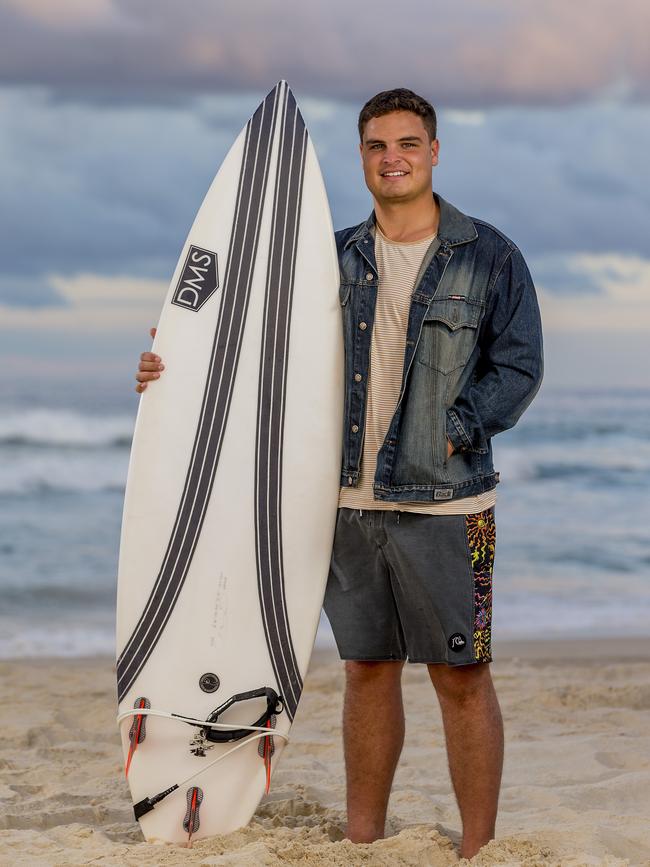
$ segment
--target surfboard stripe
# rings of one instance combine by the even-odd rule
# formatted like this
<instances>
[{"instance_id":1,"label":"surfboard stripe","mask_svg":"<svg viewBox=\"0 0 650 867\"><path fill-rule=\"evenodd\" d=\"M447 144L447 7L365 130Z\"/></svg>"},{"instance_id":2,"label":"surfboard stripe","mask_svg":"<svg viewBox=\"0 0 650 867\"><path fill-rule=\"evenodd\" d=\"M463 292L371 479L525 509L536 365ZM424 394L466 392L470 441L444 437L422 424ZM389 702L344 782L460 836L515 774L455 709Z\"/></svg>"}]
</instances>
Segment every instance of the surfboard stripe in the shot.
<instances>
[{"instance_id":1,"label":"surfboard stripe","mask_svg":"<svg viewBox=\"0 0 650 867\"><path fill-rule=\"evenodd\" d=\"M289 719L293 720L303 685L291 637L286 606L282 542L281 506L283 457L282 445L284 424L291 314L307 137L306 129L292 94L289 90L283 109L282 128L274 200L264 313L258 397L258 417L256 447L256 550L258 569L258 587L268 650Z\"/></svg>"},{"instance_id":2,"label":"surfboard stripe","mask_svg":"<svg viewBox=\"0 0 650 867\"><path fill-rule=\"evenodd\" d=\"M208 505L227 421L246 318L265 196L269 165L281 91L286 86L282 82L269 94L248 123L237 195L237 204L230 241L222 299L199 421L184 488L165 556L150 596L137 624L117 661L118 699L123 699L150 656L171 614L189 569Z\"/></svg>"}]
</instances>

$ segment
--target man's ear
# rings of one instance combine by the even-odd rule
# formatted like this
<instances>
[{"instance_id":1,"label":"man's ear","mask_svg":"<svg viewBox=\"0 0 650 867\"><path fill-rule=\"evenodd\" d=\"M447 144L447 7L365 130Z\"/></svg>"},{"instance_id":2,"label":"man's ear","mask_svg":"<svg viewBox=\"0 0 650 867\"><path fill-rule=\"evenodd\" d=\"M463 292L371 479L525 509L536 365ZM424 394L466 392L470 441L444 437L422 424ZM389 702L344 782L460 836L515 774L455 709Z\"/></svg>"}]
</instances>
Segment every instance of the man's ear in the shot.
<instances>
[{"instance_id":1,"label":"man's ear","mask_svg":"<svg viewBox=\"0 0 650 867\"><path fill-rule=\"evenodd\" d=\"M439 147L439 139L434 139L431 143L432 166L438 165Z\"/></svg>"}]
</instances>

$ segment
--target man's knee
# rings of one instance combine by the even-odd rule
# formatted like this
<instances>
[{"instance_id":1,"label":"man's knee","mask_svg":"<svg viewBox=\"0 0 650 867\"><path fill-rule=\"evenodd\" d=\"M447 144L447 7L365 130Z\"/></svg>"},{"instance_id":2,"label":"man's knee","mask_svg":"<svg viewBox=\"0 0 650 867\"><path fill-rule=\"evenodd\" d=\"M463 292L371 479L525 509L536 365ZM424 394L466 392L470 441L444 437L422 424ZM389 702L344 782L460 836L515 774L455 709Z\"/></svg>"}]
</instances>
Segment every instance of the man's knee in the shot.
<instances>
[{"instance_id":1,"label":"man's knee","mask_svg":"<svg viewBox=\"0 0 650 867\"><path fill-rule=\"evenodd\" d=\"M364 661L356 660L346 660L345 665L346 680L349 684L362 683L367 683L375 681L391 681L400 680L404 662L399 660Z\"/></svg>"},{"instance_id":2,"label":"man's knee","mask_svg":"<svg viewBox=\"0 0 650 867\"><path fill-rule=\"evenodd\" d=\"M450 701L462 704L479 699L494 690L491 677L490 666L486 663L476 663L463 666L449 666L442 664L428 666L429 675L440 701Z\"/></svg>"}]
</instances>

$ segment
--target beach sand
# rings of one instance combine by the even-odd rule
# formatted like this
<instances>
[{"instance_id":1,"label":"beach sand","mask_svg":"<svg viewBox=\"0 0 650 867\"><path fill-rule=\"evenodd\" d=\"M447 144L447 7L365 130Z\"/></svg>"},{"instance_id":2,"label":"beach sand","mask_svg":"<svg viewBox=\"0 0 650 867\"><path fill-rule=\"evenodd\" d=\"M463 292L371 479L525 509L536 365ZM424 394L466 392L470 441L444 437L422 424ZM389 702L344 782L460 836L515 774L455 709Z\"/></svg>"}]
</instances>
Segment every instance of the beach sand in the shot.
<instances>
[{"instance_id":1,"label":"beach sand","mask_svg":"<svg viewBox=\"0 0 650 867\"><path fill-rule=\"evenodd\" d=\"M110 659L5 661L0 664L3 703L0 742L0 864L5 865L265 865L456 865L460 822L449 779L439 713L424 667L407 666L404 677L407 736L390 803L386 839L367 846L344 841L344 772L340 734L343 674L335 652L317 651L313 658L291 741L275 773L272 788L247 828L229 835L195 842L192 848L145 844L133 819L115 720L114 665ZM496 645L493 673L506 727L506 759L496 838L470 862L476 865L650 865L650 640L630 640L534 642ZM390 724L379 717L376 725Z\"/></svg>"}]
</instances>

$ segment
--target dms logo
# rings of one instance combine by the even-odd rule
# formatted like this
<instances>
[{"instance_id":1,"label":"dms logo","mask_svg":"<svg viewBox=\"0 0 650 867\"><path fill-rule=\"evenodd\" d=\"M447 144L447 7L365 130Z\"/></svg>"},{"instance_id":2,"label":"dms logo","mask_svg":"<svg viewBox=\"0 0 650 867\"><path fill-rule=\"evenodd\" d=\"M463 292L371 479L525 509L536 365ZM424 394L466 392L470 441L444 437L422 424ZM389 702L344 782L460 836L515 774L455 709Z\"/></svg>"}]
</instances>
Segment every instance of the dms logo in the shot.
<instances>
[{"instance_id":1,"label":"dms logo","mask_svg":"<svg viewBox=\"0 0 650 867\"><path fill-rule=\"evenodd\" d=\"M172 299L173 304L192 310L198 311L218 288L218 281L217 258L216 253L195 246L191 246L186 259L181 276Z\"/></svg>"}]
</instances>

